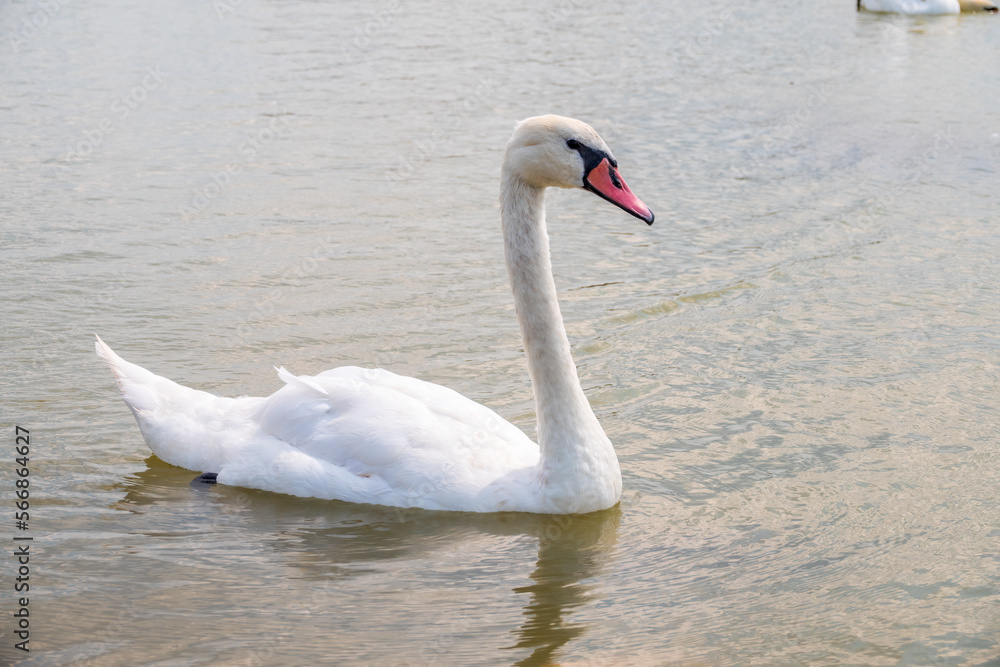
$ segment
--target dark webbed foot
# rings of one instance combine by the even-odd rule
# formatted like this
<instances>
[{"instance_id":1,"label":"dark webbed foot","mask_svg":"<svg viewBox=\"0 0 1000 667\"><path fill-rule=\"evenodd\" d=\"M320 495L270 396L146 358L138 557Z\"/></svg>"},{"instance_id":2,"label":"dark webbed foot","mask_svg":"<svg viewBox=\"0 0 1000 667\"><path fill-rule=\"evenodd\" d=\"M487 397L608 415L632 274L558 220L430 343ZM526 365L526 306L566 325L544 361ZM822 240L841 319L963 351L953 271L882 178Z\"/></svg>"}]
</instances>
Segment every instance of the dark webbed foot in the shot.
<instances>
[{"instance_id":1,"label":"dark webbed foot","mask_svg":"<svg viewBox=\"0 0 1000 667\"><path fill-rule=\"evenodd\" d=\"M208 485L213 485L217 483L217 479L218 473L212 472L207 472L200 475L193 480L192 479L191 486Z\"/></svg>"}]
</instances>

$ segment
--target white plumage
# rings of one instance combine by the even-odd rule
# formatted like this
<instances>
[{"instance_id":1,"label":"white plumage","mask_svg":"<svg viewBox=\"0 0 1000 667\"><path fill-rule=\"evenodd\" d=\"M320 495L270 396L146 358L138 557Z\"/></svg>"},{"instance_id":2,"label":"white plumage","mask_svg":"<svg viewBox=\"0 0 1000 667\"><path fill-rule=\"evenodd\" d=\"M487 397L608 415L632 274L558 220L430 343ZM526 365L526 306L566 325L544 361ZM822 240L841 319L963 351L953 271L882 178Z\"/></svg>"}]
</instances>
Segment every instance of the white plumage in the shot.
<instances>
[{"instance_id":1,"label":"white plumage","mask_svg":"<svg viewBox=\"0 0 1000 667\"><path fill-rule=\"evenodd\" d=\"M874 12L907 14L912 15L928 15L957 14L961 12L997 12L997 4L991 0L858 0L858 9L863 9Z\"/></svg>"},{"instance_id":2,"label":"white plumage","mask_svg":"<svg viewBox=\"0 0 1000 667\"><path fill-rule=\"evenodd\" d=\"M651 224L653 215L620 179L613 156L593 129L577 120L546 115L520 122L508 146L504 161L501 204L507 262L535 396L540 446L491 410L445 387L381 370L342 367L313 376L297 376L278 368L285 386L267 398L223 398L179 385L120 358L98 337L96 351L109 365L151 451L168 463L199 472L215 472L219 483L303 496L402 507L481 512L506 511L577 513L609 508L619 501L622 482L615 452L596 419L580 387L555 295L544 215L544 187L584 187Z\"/></svg>"}]
</instances>

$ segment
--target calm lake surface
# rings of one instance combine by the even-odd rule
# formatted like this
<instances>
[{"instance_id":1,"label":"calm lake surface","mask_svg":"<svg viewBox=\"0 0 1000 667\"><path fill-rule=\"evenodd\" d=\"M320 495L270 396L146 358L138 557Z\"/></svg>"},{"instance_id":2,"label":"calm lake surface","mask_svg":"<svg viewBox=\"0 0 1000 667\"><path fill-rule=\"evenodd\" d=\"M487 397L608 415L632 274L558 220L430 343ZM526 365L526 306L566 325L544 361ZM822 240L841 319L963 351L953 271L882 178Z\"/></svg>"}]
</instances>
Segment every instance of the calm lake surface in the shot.
<instances>
[{"instance_id":1,"label":"calm lake surface","mask_svg":"<svg viewBox=\"0 0 1000 667\"><path fill-rule=\"evenodd\" d=\"M1000 665L1000 305L1000 67L1000 16L970 15L915 19L855 12L853 0L755 3L606 2L320 3L244 0L157 3L99 0L92 2L8 2L0 5L0 274L2 278L3 598L1 662L28 665ZM614 150L629 186L658 214L651 228L584 192L551 191L548 201L556 282L583 385L621 460L626 494L618 508L586 517L488 516L397 510L288 497L230 487L191 488L192 473L152 458L92 343L95 331L125 358L189 386L225 395L266 395L280 387L273 365L306 375L344 364L382 367L452 387L535 433L533 404L502 256L497 195L502 151L517 119L552 111L594 124ZM14 535L31 537L30 654L15 649ZM30 430L30 530L14 530L15 426Z\"/></svg>"}]
</instances>

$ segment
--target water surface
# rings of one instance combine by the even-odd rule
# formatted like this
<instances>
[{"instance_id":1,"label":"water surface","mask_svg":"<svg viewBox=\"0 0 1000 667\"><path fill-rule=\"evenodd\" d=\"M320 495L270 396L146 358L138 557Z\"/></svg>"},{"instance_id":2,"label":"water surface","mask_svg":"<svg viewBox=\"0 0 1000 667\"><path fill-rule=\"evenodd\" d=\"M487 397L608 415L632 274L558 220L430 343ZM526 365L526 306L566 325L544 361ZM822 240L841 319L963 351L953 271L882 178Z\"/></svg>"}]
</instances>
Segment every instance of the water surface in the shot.
<instances>
[{"instance_id":1,"label":"water surface","mask_svg":"<svg viewBox=\"0 0 1000 667\"><path fill-rule=\"evenodd\" d=\"M679 2L466 4L230 2L153 3L102 0L81 4L7 3L0 7L0 223L4 320L0 382L7 460L4 497L12 504L14 425L31 429L32 553L31 654L13 650L8 609L0 660L23 665L437 664L984 665L1000 657L998 397L1000 127L997 17L970 15L916 19L855 13L852 1L696 6ZM556 282L584 388L621 458L626 492L619 508L588 517L483 516L396 510L293 498L234 488L192 489L192 475L152 458L93 346L94 331L128 359L189 386L226 395L270 393L279 387L272 365L307 374L343 364L384 367L452 387L534 432L533 406L502 257L496 197L502 150L516 119L550 111L593 123L611 145L631 187L658 215L652 229L583 192L551 192L549 214Z\"/></svg>"}]
</instances>

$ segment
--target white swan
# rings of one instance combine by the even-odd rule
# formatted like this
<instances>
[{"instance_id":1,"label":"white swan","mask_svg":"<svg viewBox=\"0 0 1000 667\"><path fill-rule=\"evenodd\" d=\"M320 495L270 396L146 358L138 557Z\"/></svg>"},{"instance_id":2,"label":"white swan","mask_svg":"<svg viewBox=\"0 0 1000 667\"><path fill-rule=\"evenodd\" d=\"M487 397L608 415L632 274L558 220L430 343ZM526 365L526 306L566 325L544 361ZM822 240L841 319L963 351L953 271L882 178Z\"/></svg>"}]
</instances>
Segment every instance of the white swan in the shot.
<instances>
[{"instance_id":1,"label":"white swan","mask_svg":"<svg viewBox=\"0 0 1000 667\"><path fill-rule=\"evenodd\" d=\"M581 389L557 302L544 215L544 193L546 187L585 188L652 225L654 216L619 177L616 159L592 127L571 118L549 115L526 119L517 125L504 156L500 201L506 260L535 398L539 445L491 410L444 387L380 370L342 367L313 376L297 376L278 368L285 386L267 398L225 398L181 386L120 358L98 337L96 351L109 365L150 449L165 462L199 472L210 481L301 496L402 507L482 512L584 513L613 507L620 499L622 483L617 457Z\"/></svg>"},{"instance_id":2,"label":"white swan","mask_svg":"<svg viewBox=\"0 0 1000 667\"><path fill-rule=\"evenodd\" d=\"M991 0L858 0L857 9L885 13L896 13L914 15L924 15L957 14L961 12L978 12L982 11L996 13L998 9L997 4Z\"/></svg>"}]
</instances>

